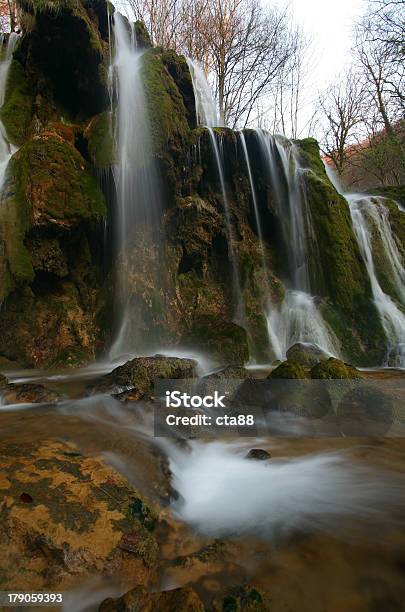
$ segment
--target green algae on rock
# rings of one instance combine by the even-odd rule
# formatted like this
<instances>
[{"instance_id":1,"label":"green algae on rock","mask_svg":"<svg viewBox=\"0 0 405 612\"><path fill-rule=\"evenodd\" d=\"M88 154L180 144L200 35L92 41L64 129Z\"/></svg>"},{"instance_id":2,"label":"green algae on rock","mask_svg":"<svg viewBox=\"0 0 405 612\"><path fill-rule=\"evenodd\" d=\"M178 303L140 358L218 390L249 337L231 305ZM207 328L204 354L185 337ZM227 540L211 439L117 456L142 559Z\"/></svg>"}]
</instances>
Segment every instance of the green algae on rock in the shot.
<instances>
[{"instance_id":1,"label":"green algae on rock","mask_svg":"<svg viewBox=\"0 0 405 612\"><path fill-rule=\"evenodd\" d=\"M330 358L317 363L311 370L311 379L361 379L362 377L361 373L355 368L336 358Z\"/></svg>"},{"instance_id":2,"label":"green algae on rock","mask_svg":"<svg viewBox=\"0 0 405 612\"><path fill-rule=\"evenodd\" d=\"M301 364L296 362L287 360L283 362L274 369L270 374L268 378L273 379L304 379L308 378L307 374L305 370Z\"/></svg>"}]
</instances>

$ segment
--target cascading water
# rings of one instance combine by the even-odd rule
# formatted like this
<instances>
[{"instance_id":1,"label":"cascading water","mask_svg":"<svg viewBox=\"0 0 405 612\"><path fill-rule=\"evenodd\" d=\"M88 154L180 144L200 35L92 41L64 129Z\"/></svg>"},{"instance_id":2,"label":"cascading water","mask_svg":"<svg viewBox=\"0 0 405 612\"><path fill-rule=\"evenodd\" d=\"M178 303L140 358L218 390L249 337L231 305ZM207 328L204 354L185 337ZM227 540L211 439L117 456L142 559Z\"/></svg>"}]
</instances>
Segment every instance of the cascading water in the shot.
<instances>
[{"instance_id":1,"label":"cascading water","mask_svg":"<svg viewBox=\"0 0 405 612\"><path fill-rule=\"evenodd\" d=\"M258 128L256 132L259 145L268 170L283 237L287 250L290 286L279 309L272 305L267 312L269 335L273 342L273 349L278 360L286 357L286 352L291 345L297 342L316 344L328 354L338 355L337 340L324 321L317 305L317 298L311 294L311 286L308 245L316 243L312 227L312 219L302 186L302 176L305 171L301 166L299 156L294 143L280 136L274 136Z\"/></svg>"},{"instance_id":2,"label":"cascading water","mask_svg":"<svg viewBox=\"0 0 405 612\"><path fill-rule=\"evenodd\" d=\"M330 166L325 164L327 174L336 189L348 202L355 235L370 281L374 302L380 317L387 340L387 350L384 365L405 368L405 270L402 257L389 221L389 210L385 203L386 199L378 196L369 196L365 194L345 193L343 188ZM382 288L378 275L375 262L375 247L377 243L381 247L384 258L384 264L389 271L389 276L393 282L394 295L390 295Z\"/></svg>"},{"instance_id":3,"label":"cascading water","mask_svg":"<svg viewBox=\"0 0 405 612\"><path fill-rule=\"evenodd\" d=\"M118 106L115 133L118 161L114 171L117 194L117 226L116 233L118 257L116 315L116 332L110 355L113 359L126 354L144 354L159 348L158 339L152 336L145 318L154 319L154 305L146 304L138 283L138 272L152 289L161 287L160 270L161 257L159 250L162 241L160 230L162 203L159 177L154 159L150 131L150 125L142 80L143 50L137 48L134 30L129 31L124 19L119 13L115 13L114 24L115 46L114 70L116 79Z\"/></svg>"},{"instance_id":4,"label":"cascading water","mask_svg":"<svg viewBox=\"0 0 405 612\"><path fill-rule=\"evenodd\" d=\"M346 198L349 204L353 225L354 232L369 276L375 305L379 313L388 343L385 365L405 368L405 311L400 310L399 303L405 309L405 271L401 263L400 255L391 230L388 219L388 209L384 206L382 198L347 195ZM377 273L374 261L372 230L377 230L384 249L392 278L394 282L399 304L382 289Z\"/></svg>"},{"instance_id":5,"label":"cascading water","mask_svg":"<svg viewBox=\"0 0 405 612\"><path fill-rule=\"evenodd\" d=\"M192 80L195 99L197 120L199 125L207 127L209 134L216 165L221 188L225 219L227 229L232 279L233 302L236 306L235 312L233 313L235 322L246 329L246 320L244 303L240 283L238 260L234 251L234 234L231 221L231 217L225 180L221 151L213 127L221 125L211 91L205 75L202 69L197 62L187 58L187 60Z\"/></svg>"},{"instance_id":6,"label":"cascading water","mask_svg":"<svg viewBox=\"0 0 405 612\"><path fill-rule=\"evenodd\" d=\"M5 56L0 65L0 109L4 103L6 86L9 70L12 60L12 55L19 37L16 33L11 33L8 38L7 46ZM8 140L5 128L1 120L0 121L0 190L2 187L6 170L9 160L16 150L10 143Z\"/></svg>"},{"instance_id":7,"label":"cascading water","mask_svg":"<svg viewBox=\"0 0 405 612\"><path fill-rule=\"evenodd\" d=\"M187 57L186 59L192 79L196 108L196 115L198 125L209 127L221 126L222 124L219 118L214 100L206 77L200 65L192 59Z\"/></svg>"}]
</instances>

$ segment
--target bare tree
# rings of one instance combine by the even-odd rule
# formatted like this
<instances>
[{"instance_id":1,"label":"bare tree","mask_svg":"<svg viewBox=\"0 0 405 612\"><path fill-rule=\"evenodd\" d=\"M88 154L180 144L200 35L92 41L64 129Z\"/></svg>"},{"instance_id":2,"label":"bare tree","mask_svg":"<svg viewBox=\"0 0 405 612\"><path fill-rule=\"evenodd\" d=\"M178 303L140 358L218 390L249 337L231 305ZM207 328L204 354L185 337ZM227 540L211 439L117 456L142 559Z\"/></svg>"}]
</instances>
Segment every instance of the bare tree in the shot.
<instances>
[{"instance_id":1,"label":"bare tree","mask_svg":"<svg viewBox=\"0 0 405 612\"><path fill-rule=\"evenodd\" d=\"M364 100L364 91L356 73L350 70L343 76L320 97L319 103L323 113L323 132L321 142L321 148L323 152L333 163L337 171L341 175L350 156L350 145L359 141L359 133L358 128L363 124Z\"/></svg>"},{"instance_id":2,"label":"bare tree","mask_svg":"<svg viewBox=\"0 0 405 612\"><path fill-rule=\"evenodd\" d=\"M258 107L281 80L292 57L296 56L299 45L299 30L291 32L288 11L264 7L259 0L126 0L136 17L143 20L151 35L154 44L186 53L195 60L199 61L212 82L222 119L230 127L243 127L248 124Z\"/></svg>"}]
</instances>

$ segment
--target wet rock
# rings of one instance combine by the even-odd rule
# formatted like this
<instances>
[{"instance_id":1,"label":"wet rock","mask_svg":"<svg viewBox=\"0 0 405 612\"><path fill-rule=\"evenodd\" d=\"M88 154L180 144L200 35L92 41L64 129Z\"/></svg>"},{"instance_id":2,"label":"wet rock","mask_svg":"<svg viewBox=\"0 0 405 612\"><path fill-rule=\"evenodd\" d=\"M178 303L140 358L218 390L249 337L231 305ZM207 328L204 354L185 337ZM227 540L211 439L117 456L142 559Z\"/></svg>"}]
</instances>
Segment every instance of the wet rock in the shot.
<instances>
[{"instance_id":1,"label":"wet rock","mask_svg":"<svg viewBox=\"0 0 405 612\"><path fill-rule=\"evenodd\" d=\"M336 358L330 358L325 361L322 361L315 365L311 370L311 379L361 379L362 377L361 372L352 366Z\"/></svg>"},{"instance_id":2,"label":"wet rock","mask_svg":"<svg viewBox=\"0 0 405 612\"><path fill-rule=\"evenodd\" d=\"M322 350L317 345L308 343L296 343L290 347L287 351L287 360L296 362L304 366L312 366L323 360L328 359L329 355Z\"/></svg>"},{"instance_id":3,"label":"wet rock","mask_svg":"<svg viewBox=\"0 0 405 612\"><path fill-rule=\"evenodd\" d=\"M224 368L221 368L203 377L204 380L216 380L237 379L242 380L246 379L251 378L251 374L248 369L242 366L238 365L230 365Z\"/></svg>"},{"instance_id":4,"label":"wet rock","mask_svg":"<svg viewBox=\"0 0 405 612\"><path fill-rule=\"evenodd\" d=\"M8 380L4 375L0 374L0 389L5 389L8 385Z\"/></svg>"},{"instance_id":5,"label":"wet rock","mask_svg":"<svg viewBox=\"0 0 405 612\"><path fill-rule=\"evenodd\" d=\"M52 403L57 401L61 398L58 393L52 390L51 390L40 384L8 384L3 395L3 402L6 404L31 403Z\"/></svg>"},{"instance_id":6,"label":"wet rock","mask_svg":"<svg viewBox=\"0 0 405 612\"><path fill-rule=\"evenodd\" d=\"M252 460L257 460L262 461L270 459L271 457L270 453L269 453L263 449L259 449L255 448L253 449L252 449L247 453L246 458Z\"/></svg>"},{"instance_id":7,"label":"wet rock","mask_svg":"<svg viewBox=\"0 0 405 612\"><path fill-rule=\"evenodd\" d=\"M212 612L270 612L270 607L263 592L253 586L247 585L243 585L245 586L235 587L224 594L214 599L212 603Z\"/></svg>"},{"instance_id":8,"label":"wet rock","mask_svg":"<svg viewBox=\"0 0 405 612\"><path fill-rule=\"evenodd\" d=\"M204 351L212 358L220 364L245 364L249 359L249 351L246 331L235 323L228 321L221 320L216 317L207 316L202 316L195 320L189 334L184 339L184 343L192 347L204 347Z\"/></svg>"},{"instance_id":9,"label":"wet rock","mask_svg":"<svg viewBox=\"0 0 405 612\"><path fill-rule=\"evenodd\" d=\"M305 370L301 364L296 362L287 360L283 362L272 371L268 377L270 379L306 379L307 377Z\"/></svg>"},{"instance_id":10,"label":"wet rock","mask_svg":"<svg viewBox=\"0 0 405 612\"><path fill-rule=\"evenodd\" d=\"M135 401L144 398L148 398L152 396L154 381L157 379L187 379L196 377L196 368L197 364L194 360L171 357L167 357L160 355L156 355L153 357L142 357L136 358L115 369L109 374L103 377L99 383L93 390L97 392L110 392L118 397L118 399Z\"/></svg>"},{"instance_id":11,"label":"wet rock","mask_svg":"<svg viewBox=\"0 0 405 612\"><path fill-rule=\"evenodd\" d=\"M373 384L358 383L352 388L346 391L337 407L336 413L339 426L343 434L349 436L384 436L394 422L394 402L392 397L387 393L383 391Z\"/></svg>"},{"instance_id":12,"label":"wet rock","mask_svg":"<svg viewBox=\"0 0 405 612\"><path fill-rule=\"evenodd\" d=\"M204 607L198 595L189 587L179 588L168 591L149 593L145 587L136 587L118 599L107 599L99 606L99 612L166 612L170 611L181 612L204 612Z\"/></svg>"},{"instance_id":13,"label":"wet rock","mask_svg":"<svg viewBox=\"0 0 405 612\"><path fill-rule=\"evenodd\" d=\"M116 576L123 591L136 584L147 584L154 575L157 559L157 544L152 532L155 516L152 509L133 487L113 469L104 465L99 459L82 455L75 446L51 439L34 443L2 444L0 448L0 494L3 501L0 520L1 578L3 588L9 590L60 590L71 588L92 575Z\"/></svg>"}]
</instances>

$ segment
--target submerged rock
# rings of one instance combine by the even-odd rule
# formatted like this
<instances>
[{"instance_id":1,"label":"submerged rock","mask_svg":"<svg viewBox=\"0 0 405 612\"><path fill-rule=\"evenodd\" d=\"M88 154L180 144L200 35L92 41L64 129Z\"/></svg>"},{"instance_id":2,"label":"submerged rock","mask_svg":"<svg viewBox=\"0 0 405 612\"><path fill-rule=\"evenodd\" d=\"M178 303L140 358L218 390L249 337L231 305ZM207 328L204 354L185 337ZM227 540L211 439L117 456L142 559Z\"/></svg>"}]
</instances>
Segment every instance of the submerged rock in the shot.
<instances>
[{"instance_id":1,"label":"submerged rock","mask_svg":"<svg viewBox=\"0 0 405 612\"><path fill-rule=\"evenodd\" d=\"M6 404L31 403L52 403L57 401L60 397L58 393L52 390L51 390L40 384L8 384L3 394L2 400Z\"/></svg>"},{"instance_id":2,"label":"submerged rock","mask_svg":"<svg viewBox=\"0 0 405 612\"><path fill-rule=\"evenodd\" d=\"M94 390L97 392L109 392L113 394L121 395L121 399L129 399L133 401L150 397L153 392L153 387L155 379L186 379L195 377L197 363L193 360L174 357L168 357L160 355L156 355L153 357L142 357L136 358L115 369L110 373L103 377Z\"/></svg>"},{"instance_id":3,"label":"submerged rock","mask_svg":"<svg viewBox=\"0 0 405 612\"><path fill-rule=\"evenodd\" d=\"M361 373L354 367L336 358L330 358L325 361L322 361L314 366L311 370L311 379L361 379L362 377Z\"/></svg>"},{"instance_id":4,"label":"submerged rock","mask_svg":"<svg viewBox=\"0 0 405 612\"><path fill-rule=\"evenodd\" d=\"M291 346L287 351L286 355L288 361L293 361L301 365L306 366L312 366L319 362L323 360L328 359L329 355L316 345L315 344L305 343L298 342Z\"/></svg>"},{"instance_id":5,"label":"submerged rock","mask_svg":"<svg viewBox=\"0 0 405 612\"><path fill-rule=\"evenodd\" d=\"M263 449L259 449L256 448L252 449L247 453L246 458L252 460L257 460L262 461L270 459L271 457L270 453Z\"/></svg>"},{"instance_id":6,"label":"submerged rock","mask_svg":"<svg viewBox=\"0 0 405 612\"><path fill-rule=\"evenodd\" d=\"M150 593L143 587L136 587L119 598L115 599L107 599L103 601L99 608L99 612L167 612L171 611L176 612L204 612L204 607L200 599L193 589L186 587L166 591Z\"/></svg>"},{"instance_id":7,"label":"submerged rock","mask_svg":"<svg viewBox=\"0 0 405 612\"><path fill-rule=\"evenodd\" d=\"M269 612L271 609L266 599L265 594L254 586L245 585L231 589L225 594L215 599L212 603L212 612Z\"/></svg>"},{"instance_id":8,"label":"submerged rock","mask_svg":"<svg viewBox=\"0 0 405 612\"><path fill-rule=\"evenodd\" d=\"M124 589L135 583L146 584L153 574L157 558L157 543L151 532L154 521L154 512L135 490L114 470L104 465L99 459L82 455L73 445L51 440L33 443L3 444L0 450L0 490L3 501L0 528L0 542L2 558L0 577L3 588L10 590L64 590L77 585L79 581L98 573L107 576L116 576Z\"/></svg>"}]
</instances>

